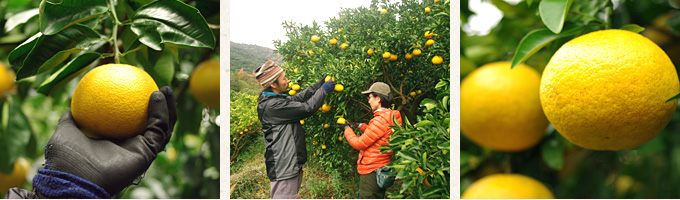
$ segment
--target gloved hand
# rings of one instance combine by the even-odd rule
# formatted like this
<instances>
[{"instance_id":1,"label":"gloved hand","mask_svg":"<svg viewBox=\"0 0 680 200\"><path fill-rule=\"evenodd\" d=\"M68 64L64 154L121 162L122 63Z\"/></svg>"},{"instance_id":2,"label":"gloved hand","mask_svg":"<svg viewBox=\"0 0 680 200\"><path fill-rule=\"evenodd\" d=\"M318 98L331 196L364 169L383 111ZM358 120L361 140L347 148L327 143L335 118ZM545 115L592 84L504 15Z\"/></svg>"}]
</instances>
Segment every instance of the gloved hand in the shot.
<instances>
[{"instance_id":1,"label":"gloved hand","mask_svg":"<svg viewBox=\"0 0 680 200\"><path fill-rule=\"evenodd\" d=\"M151 94L148 107L148 124L144 133L128 139L112 141L104 139L95 139L85 136L78 128L72 116L70 111L63 114L59 121L57 129L46 146L45 157L45 169L40 169L34 179L33 184L37 192L48 198L109 198L133 183L136 178L145 173L159 152L163 150L170 139L177 117L176 105L172 89L166 86Z\"/></svg>"},{"instance_id":2,"label":"gloved hand","mask_svg":"<svg viewBox=\"0 0 680 200\"><path fill-rule=\"evenodd\" d=\"M333 89L334 91L335 83L334 81L329 81L324 83L323 82L322 88L323 88L328 92L332 91Z\"/></svg>"}]
</instances>

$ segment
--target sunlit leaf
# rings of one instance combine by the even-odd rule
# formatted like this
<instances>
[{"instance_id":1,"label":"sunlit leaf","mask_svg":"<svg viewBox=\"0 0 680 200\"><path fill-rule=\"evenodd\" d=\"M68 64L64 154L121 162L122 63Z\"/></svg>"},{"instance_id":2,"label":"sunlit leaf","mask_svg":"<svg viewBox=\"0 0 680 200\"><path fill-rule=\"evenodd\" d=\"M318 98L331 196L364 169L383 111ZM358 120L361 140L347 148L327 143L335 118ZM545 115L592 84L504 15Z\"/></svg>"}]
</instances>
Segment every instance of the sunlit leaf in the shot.
<instances>
[{"instance_id":1,"label":"sunlit leaf","mask_svg":"<svg viewBox=\"0 0 680 200\"><path fill-rule=\"evenodd\" d=\"M559 34L562 30L566 17L570 7L574 0L542 0L539 4L539 11L542 20L547 27L554 33Z\"/></svg>"},{"instance_id":2,"label":"sunlit leaf","mask_svg":"<svg viewBox=\"0 0 680 200\"><path fill-rule=\"evenodd\" d=\"M105 0L63 0L59 2L51 1L43 1L40 6L40 29L43 34L48 35L52 35L70 26L96 17L108 12L108 7Z\"/></svg>"}]
</instances>

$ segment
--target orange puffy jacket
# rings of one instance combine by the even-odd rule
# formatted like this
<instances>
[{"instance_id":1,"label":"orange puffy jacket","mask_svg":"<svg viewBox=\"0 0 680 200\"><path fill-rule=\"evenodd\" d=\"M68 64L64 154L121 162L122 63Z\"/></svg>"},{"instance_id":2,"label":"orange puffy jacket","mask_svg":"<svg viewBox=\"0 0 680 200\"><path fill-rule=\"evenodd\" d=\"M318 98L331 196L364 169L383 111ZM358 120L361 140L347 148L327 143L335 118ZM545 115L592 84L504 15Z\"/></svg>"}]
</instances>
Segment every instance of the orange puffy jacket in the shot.
<instances>
[{"instance_id":1,"label":"orange puffy jacket","mask_svg":"<svg viewBox=\"0 0 680 200\"><path fill-rule=\"evenodd\" d=\"M346 128L344 133L347 140L352 147L360 151L357 162L358 166L357 169L359 174L364 175L369 174L377 169L389 164L393 153L392 151L381 154L378 147L389 144L387 143L393 131L389 127L394 125L392 117L394 116L400 125L402 122L400 111L394 110L387 109L374 112L375 117L370 121L368 125L362 123L359 129L364 133L359 138L351 128Z\"/></svg>"}]
</instances>

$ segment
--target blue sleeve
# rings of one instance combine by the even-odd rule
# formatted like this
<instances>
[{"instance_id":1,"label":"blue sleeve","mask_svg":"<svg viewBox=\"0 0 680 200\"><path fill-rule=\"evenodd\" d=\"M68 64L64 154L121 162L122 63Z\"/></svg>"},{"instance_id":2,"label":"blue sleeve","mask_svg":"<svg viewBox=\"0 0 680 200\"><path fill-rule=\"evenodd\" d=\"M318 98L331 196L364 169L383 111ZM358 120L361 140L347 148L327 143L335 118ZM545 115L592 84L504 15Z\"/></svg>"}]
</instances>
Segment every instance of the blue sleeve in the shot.
<instances>
[{"instance_id":1,"label":"blue sleeve","mask_svg":"<svg viewBox=\"0 0 680 200\"><path fill-rule=\"evenodd\" d=\"M111 196L102 188L93 183L74 175L59 171L47 169L39 169L33 180L33 185L35 189L35 192L52 199L61 198L93 199L111 198Z\"/></svg>"}]
</instances>

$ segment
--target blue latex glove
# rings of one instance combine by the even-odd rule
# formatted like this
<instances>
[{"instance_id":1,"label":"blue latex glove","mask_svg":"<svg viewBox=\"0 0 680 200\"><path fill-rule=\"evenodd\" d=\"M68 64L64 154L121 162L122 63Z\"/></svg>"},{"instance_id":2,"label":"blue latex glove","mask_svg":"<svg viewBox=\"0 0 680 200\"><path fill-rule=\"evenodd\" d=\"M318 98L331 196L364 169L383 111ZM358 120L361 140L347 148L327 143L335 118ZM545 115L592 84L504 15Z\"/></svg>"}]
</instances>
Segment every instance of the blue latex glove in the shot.
<instances>
[{"instance_id":1,"label":"blue latex glove","mask_svg":"<svg viewBox=\"0 0 680 200\"><path fill-rule=\"evenodd\" d=\"M334 90L335 85L336 85L334 81L327 81L329 82L325 82L322 86L322 88L323 88L328 92L332 91L333 90Z\"/></svg>"}]
</instances>

